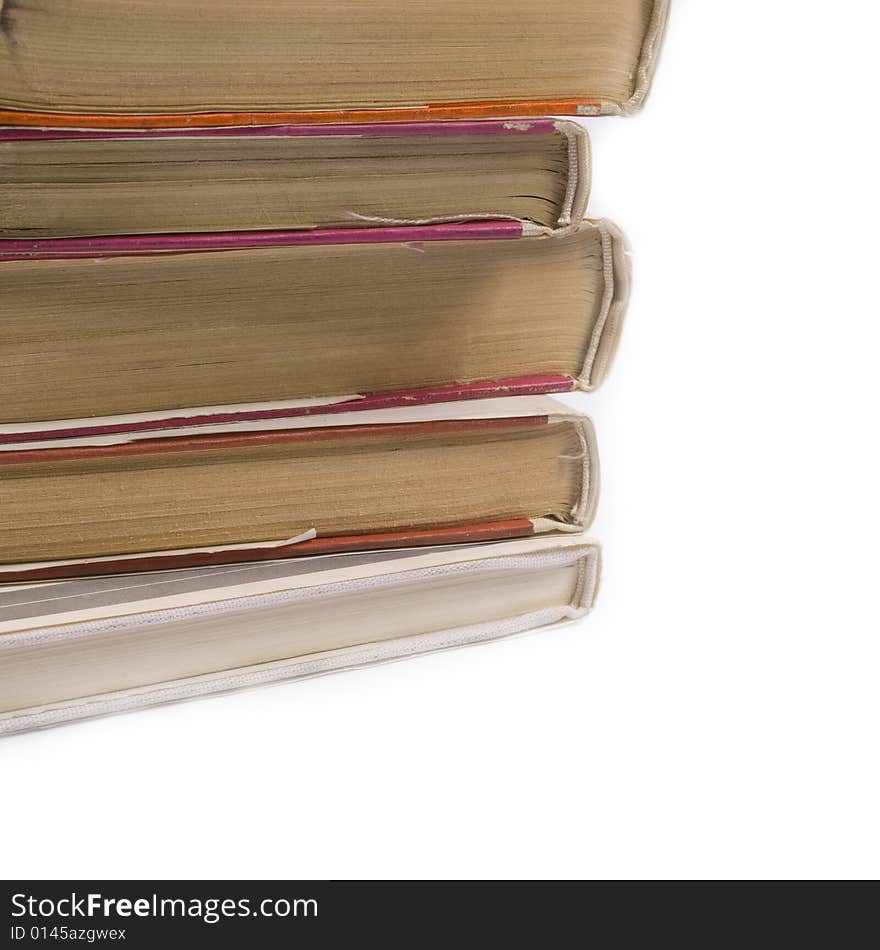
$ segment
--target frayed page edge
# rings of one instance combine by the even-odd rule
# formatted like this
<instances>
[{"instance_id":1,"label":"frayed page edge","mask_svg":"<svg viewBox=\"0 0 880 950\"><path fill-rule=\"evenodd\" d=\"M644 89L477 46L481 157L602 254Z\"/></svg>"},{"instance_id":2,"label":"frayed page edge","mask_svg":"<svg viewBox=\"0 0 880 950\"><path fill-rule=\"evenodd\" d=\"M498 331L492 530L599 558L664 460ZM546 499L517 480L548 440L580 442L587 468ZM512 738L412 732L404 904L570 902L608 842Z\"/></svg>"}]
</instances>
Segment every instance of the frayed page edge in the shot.
<instances>
[{"instance_id":1,"label":"frayed page edge","mask_svg":"<svg viewBox=\"0 0 880 950\"><path fill-rule=\"evenodd\" d=\"M586 392L596 389L604 380L608 374L616 352L631 293L632 271L630 245L623 231L607 218L588 223L598 231L601 244L604 287L602 300L582 367L576 380L577 388Z\"/></svg>"},{"instance_id":2,"label":"frayed page edge","mask_svg":"<svg viewBox=\"0 0 880 950\"><path fill-rule=\"evenodd\" d=\"M635 81L632 94L626 101L601 100L599 107L589 104L579 105L576 110L579 116L617 115L630 116L640 111L648 97L659 60L668 21L670 4L668 0L655 0L636 70Z\"/></svg>"},{"instance_id":3,"label":"frayed page edge","mask_svg":"<svg viewBox=\"0 0 880 950\"><path fill-rule=\"evenodd\" d=\"M563 415L558 418L558 422L570 422L575 424L580 446L581 476L581 486L578 498L570 512L570 520L565 522L553 517L532 518L535 535L552 532L579 533L588 529L594 520L598 502L600 487L600 471L599 456L595 428L591 419L584 415L570 416Z\"/></svg>"}]
</instances>

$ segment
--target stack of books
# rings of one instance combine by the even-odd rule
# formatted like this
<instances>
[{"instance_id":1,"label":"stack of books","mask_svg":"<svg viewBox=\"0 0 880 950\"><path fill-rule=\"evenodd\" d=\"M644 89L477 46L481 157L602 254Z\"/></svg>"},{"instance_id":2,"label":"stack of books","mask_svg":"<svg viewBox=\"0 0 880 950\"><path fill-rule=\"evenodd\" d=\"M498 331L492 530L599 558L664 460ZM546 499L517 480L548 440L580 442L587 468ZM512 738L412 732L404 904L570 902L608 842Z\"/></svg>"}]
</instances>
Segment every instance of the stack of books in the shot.
<instances>
[{"instance_id":1,"label":"stack of books","mask_svg":"<svg viewBox=\"0 0 880 950\"><path fill-rule=\"evenodd\" d=\"M595 436L590 419L546 395L599 386L612 361L630 291L627 243L613 222L586 218L592 167L587 133L576 122L544 115L616 115L637 110L647 95L668 10L664 0L488 0L477 10L461 0L336 4L306 0L264 0L256 11L236 0L56 0L50 7L0 2L0 734L492 639L581 617L593 605L600 549L583 535L594 515L599 481Z\"/></svg>"}]
</instances>

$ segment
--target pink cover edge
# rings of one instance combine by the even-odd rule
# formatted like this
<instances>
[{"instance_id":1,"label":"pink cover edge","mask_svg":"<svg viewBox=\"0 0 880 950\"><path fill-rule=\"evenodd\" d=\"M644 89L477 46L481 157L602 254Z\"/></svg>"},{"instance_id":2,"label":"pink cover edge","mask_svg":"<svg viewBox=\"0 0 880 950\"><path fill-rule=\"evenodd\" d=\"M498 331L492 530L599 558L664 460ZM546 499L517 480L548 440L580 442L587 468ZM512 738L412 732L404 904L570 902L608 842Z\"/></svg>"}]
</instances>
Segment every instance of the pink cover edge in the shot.
<instances>
[{"instance_id":1,"label":"pink cover edge","mask_svg":"<svg viewBox=\"0 0 880 950\"><path fill-rule=\"evenodd\" d=\"M532 119L454 120L423 122L293 125L287 124L272 126L232 126L215 128L122 130L104 130L0 127L0 141L58 140L79 139L126 139L135 138L251 136L262 137L327 136L398 136L430 134L444 135L526 133L551 133L556 131L555 120L547 118Z\"/></svg>"},{"instance_id":2,"label":"pink cover edge","mask_svg":"<svg viewBox=\"0 0 880 950\"><path fill-rule=\"evenodd\" d=\"M0 261L90 258L180 252L217 251L254 248L348 244L393 243L456 240L506 240L522 238L522 223L514 220L474 221L444 224L322 229L287 231L255 231L173 234L107 236L83 238L18 239L0 239Z\"/></svg>"}]
</instances>

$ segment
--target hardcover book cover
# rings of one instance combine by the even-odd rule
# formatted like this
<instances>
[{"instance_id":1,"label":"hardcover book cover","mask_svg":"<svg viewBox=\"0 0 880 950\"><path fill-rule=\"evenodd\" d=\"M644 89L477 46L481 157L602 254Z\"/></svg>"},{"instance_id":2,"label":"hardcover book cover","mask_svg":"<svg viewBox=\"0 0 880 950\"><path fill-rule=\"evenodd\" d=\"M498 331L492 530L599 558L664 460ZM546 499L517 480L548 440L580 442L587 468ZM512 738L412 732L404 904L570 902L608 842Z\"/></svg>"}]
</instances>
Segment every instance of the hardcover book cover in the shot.
<instances>
[{"instance_id":1,"label":"hardcover book cover","mask_svg":"<svg viewBox=\"0 0 880 950\"><path fill-rule=\"evenodd\" d=\"M586 211L592 169L587 131L571 120L535 119L196 128L143 131L0 128L0 259L40 252L43 239L204 232L322 230L500 220L519 220L537 233L553 233L582 220Z\"/></svg>"},{"instance_id":2,"label":"hardcover book cover","mask_svg":"<svg viewBox=\"0 0 880 950\"><path fill-rule=\"evenodd\" d=\"M122 435L154 437L210 426L291 420L305 416L492 397L594 389L605 378L616 348L629 296L630 264L625 238L611 221L586 221L537 235L524 221L502 220L384 227L0 241L0 311L7 337L0 363L5 382L0 418L0 450L51 440ZM45 370L57 380L49 390L39 382Z\"/></svg>"},{"instance_id":3,"label":"hardcover book cover","mask_svg":"<svg viewBox=\"0 0 880 950\"><path fill-rule=\"evenodd\" d=\"M193 569L127 577L124 585L112 577L22 585L9 591L0 609L0 736L98 716L328 673L555 627L587 615L593 605L600 574L600 546L581 537L547 536L487 545L428 548L368 555L336 555L199 571Z\"/></svg>"},{"instance_id":4,"label":"hardcover book cover","mask_svg":"<svg viewBox=\"0 0 880 950\"><path fill-rule=\"evenodd\" d=\"M159 0L148 3L60 0L38 5L5 0L0 5L0 125L82 128L151 128L438 120L467 118L626 114L639 109L649 90L668 12L668 0L544 0L540 2L485 2L477 18L469 0L447 0L434 4L408 4L393 0L331 5L318 0L271 0L260 4L259 14L238 0Z\"/></svg>"},{"instance_id":5,"label":"hardcover book cover","mask_svg":"<svg viewBox=\"0 0 880 950\"><path fill-rule=\"evenodd\" d=\"M195 436L102 443L88 438L63 446L0 452L0 583L238 563L320 554L465 543L581 531L591 524L598 496L599 469L594 430L589 419L548 397L510 398L446 406L424 406L295 419L279 430L258 422L248 431L203 433Z\"/></svg>"}]
</instances>

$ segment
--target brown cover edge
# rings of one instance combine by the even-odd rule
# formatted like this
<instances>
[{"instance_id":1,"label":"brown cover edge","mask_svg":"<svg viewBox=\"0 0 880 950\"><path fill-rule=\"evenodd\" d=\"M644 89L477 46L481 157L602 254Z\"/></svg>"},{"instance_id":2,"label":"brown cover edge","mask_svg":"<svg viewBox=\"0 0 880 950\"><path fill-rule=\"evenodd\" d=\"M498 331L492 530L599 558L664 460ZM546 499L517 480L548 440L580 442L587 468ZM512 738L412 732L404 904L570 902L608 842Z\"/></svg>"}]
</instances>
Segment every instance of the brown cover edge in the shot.
<instances>
[{"instance_id":1,"label":"brown cover edge","mask_svg":"<svg viewBox=\"0 0 880 950\"><path fill-rule=\"evenodd\" d=\"M529 537L535 533L533 521L526 519L513 519L505 521L453 527L422 529L408 529L396 532L318 538L281 547L155 556L146 554L142 557L97 562L28 568L0 574L0 590L3 583L24 582L134 573L285 559L308 556L453 544L467 544Z\"/></svg>"}]
</instances>

